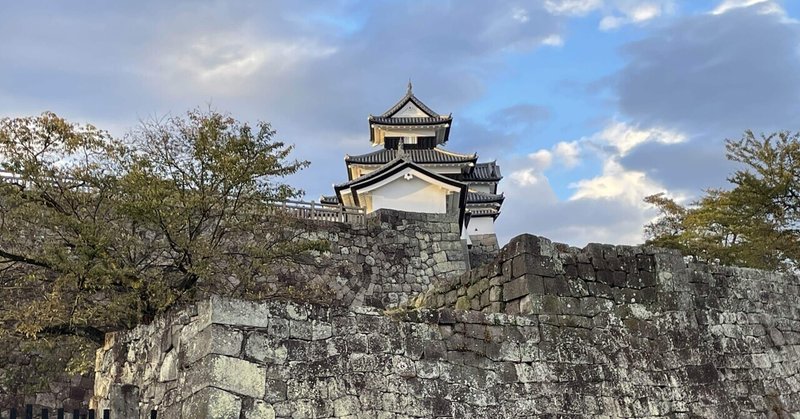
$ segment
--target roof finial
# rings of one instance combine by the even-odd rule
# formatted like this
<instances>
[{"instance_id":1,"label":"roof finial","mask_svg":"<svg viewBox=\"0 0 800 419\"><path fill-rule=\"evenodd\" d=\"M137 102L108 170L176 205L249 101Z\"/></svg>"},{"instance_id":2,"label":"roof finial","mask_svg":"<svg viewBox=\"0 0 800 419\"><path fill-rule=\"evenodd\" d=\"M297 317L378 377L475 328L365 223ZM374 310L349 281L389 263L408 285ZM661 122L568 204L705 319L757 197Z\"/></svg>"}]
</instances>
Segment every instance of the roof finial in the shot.
<instances>
[{"instance_id":1,"label":"roof finial","mask_svg":"<svg viewBox=\"0 0 800 419\"><path fill-rule=\"evenodd\" d=\"M410 94L412 93L412 87L413 89L411 78L409 78L407 89L407 93Z\"/></svg>"}]
</instances>

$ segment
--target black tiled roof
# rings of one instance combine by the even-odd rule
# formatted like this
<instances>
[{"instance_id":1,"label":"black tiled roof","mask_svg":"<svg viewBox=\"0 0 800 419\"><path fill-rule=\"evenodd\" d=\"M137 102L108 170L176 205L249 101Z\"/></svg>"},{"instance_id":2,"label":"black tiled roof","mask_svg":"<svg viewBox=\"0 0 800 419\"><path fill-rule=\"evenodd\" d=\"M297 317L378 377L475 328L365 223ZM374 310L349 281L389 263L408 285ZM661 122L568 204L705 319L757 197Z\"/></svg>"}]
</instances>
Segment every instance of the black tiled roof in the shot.
<instances>
[{"instance_id":1,"label":"black tiled roof","mask_svg":"<svg viewBox=\"0 0 800 419\"><path fill-rule=\"evenodd\" d=\"M320 203L325 204L339 204L338 198L334 195L322 195L320 198Z\"/></svg>"},{"instance_id":2,"label":"black tiled roof","mask_svg":"<svg viewBox=\"0 0 800 419\"><path fill-rule=\"evenodd\" d=\"M462 181L500 181L502 177L499 166L497 166L495 162L486 162L484 163L477 163L470 173L458 176L458 179Z\"/></svg>"},{"instance_id":3,"label":"black tiled roof","mask_svg":"<svg viewBox=\"0 0 800 419\"><path fill-rule=\"evenodd\" d=\"M452 185L456 185L462 188L462 190L466 190L466 185L456 180L434 172L431 172L424 168L417 165L406 157L403 157L395 160L378 169L339 185L334 185L334 189L339 193L339 190L353 186L357 184L363 184L373 179L382 177L387 173L394 173L396 168L411 167L436 179L437 178L441 181Z\"/></svg>"},{"instance_id":4,"label":"black tiled roof","mask_svg":"<svg viewBox=\"0 0 800 419\"><path fill-rule=\"evenodd\" d=\"M452 117L448 116L422 117L394 117L396 118L380 116L376 117L372 116L368 119L370 123L389 125L436 125L452 122Z\"/></svg>"},{"instance_id":5,"label":"black tiled roof","mask_svg":"<svg viewBox=\"0 0 800 419\"><path fill-rule=\"evenodd\" d=\"M432 149L409 149L403 150L403 157L419 164L432 163L450 163L473 162L477 160L476 154L460 154L437 148ZM361 155L353 156L346 156L345 160L348 164L352 163L369 164L385 164L393 160L398 157L399 150L393 149L381 149L381 150Z\"/></svg>"},{"instance_id":6,"label":"black tiled roof","mask_svg":"<svg viewBox=\"0 0 800 419\"><path fill-rule=\"evenodd\" d=\"M471 204L494 203L502 203L505 199L502 194L494 194L472 191L467 192L467 205Z\"/></svg>"},{"instance_id":7,"label":"black tiled roof","mask_svg":"<svg viewBox=\"0 0 800 419\"><path fill-rule=\"evenodd\" d=\"M385 172L389 171L399 164L403 164L403 160L398 159L390 164L388 164L376 170L370 172L366 174L338 185L334 185L334 189L339 190L364 181L368 180L372 178L381 176Z\"/></svg>"}]
</instances>

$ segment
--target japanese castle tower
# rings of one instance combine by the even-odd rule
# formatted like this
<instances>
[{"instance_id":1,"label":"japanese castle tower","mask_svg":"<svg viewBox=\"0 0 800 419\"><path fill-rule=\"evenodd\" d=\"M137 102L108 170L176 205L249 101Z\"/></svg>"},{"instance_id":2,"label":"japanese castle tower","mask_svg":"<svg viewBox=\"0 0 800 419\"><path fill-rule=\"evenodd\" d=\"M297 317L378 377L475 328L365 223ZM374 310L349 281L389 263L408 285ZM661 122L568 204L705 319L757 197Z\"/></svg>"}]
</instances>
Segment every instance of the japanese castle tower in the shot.
<instances>
[{"instance_id":1,"label":"japanese castle tower","mask_svg":"<svg viewBox=\"0 0 800 419\"><path fill-rule=\"evenodd\" d=\"M382 148L370 153L345 157L348 181L334 186L335 196L322 196L322 204L339 204L364 208L367 213L383 208L415 212L446 213L448 195L458 193L458 209L462 227L462 236L469 243L476 241L487 244L492 241L497 245L494 224L505 196L497 193L497 184L502 178L499 167L494 161L479 163L477 154L463 154L447 150L441 147L448 142L452 119L452 115L442 115L435 112L416 97L409 82L406 94L393 106L381 115L369 117L371 146Z\"/></svg>"}]
</instances>

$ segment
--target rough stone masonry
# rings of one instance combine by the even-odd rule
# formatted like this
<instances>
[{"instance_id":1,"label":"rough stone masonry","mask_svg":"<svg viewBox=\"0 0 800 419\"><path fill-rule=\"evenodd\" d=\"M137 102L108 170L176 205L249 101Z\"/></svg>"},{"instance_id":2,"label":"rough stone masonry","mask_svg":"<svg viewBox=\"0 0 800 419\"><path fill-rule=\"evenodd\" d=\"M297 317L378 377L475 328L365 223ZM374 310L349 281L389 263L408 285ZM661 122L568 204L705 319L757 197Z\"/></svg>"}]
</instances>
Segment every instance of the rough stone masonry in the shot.
<instances>
[{"instance_id":1,"label":"rough stone masonry","mask_svg":"<svg viewBox=\"0 0 800 419\"><path fill-rule=\"evenodd\" d=\"M346 417L350 418L483 417L789 418L800 416L800 281L794 276L701 264L687 264L679 254L651 248L591 245L581 250L525 234L513 240L489 263L461 275L441 276L432 287L402 306L386 309L356 306L319 306L286 301L248 302L215 297L127 332L108 335L107 343L97 354L94 404L111 408L122 417L143 417L154 408L165 418L201 418Z\"/></svg>"},{"instance_id":2,"label":"rough stone masonry","mask_svg":"<svg viewBox=\"0 0 800 419\"><path fill-rule=\"evenodd\" d=\"M322 239L330 243L329 251L317 255L311 264L290 267L282 266L274 277L263 279L279 287L299 283L322 294L336 305L386 307L399 304L430 288L433 280L463 273L469 266L468 253L460 237L457 210L450 201L450 212L445 214L410 213L401 211L381 210L367 215L365 223L357 225L327 222L308 222L301 231L303 238ZM21 406L28 403L53 409L63 407L68 410L87 406L92 393L93 375L53 377L44 385L32 390L15 386L14 379L4 379L10 372L10 366L20 366L31 374L40 373L27 367L37 354L6 345L0 352L0 417L7 417L10 406Z\"/></svg>"}]
</instances>

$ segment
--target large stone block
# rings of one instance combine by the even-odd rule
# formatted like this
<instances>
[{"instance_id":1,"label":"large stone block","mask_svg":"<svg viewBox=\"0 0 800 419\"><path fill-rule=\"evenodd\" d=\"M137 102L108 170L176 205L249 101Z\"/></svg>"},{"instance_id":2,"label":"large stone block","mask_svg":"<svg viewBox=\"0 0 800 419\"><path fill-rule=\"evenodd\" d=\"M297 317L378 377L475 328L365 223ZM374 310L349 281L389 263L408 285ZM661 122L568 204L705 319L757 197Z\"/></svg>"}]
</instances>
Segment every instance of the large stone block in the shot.
<instances>
[{"instance_id":1,"label":"large stone block","mask_svg":"<svg viewBox=\"0 0 800 419\"><path fill-rule=\"evenodd\" d=\"M281 340L277 339L267 334L255 332L248 337L245 347L245 353L247 357L254 359L260 362L271 364L283 364L287 359L287 349Z\"/></svg>"},{"instance_id":2,"label":"large stone block","mask_svg":"<svg viewBox=\"0 0 800 419\"><path fill-rule=\"evenodd\" d=\"M225 418L236 419L240 418L241 406L242 402L241 398L235 395L217 388L209 387L201 390L195 393L183 404L182 415L183 418L210 419L221 419Z\"/></svg>"},{"instance_id":3,"label":"large stone block","mask_svg":"<svg viewBox=\"0 0 800 419\"><path fill-rule=\"evenodd\" d=\"M211 299L211 323L251 327L267 327L269 321L271 308L269 303L234 300L216 296Z\"/></svg>"},{"instance_id":4,"label":"large stone block","mask_svg":"<svg viewBox=\"0 0 800 419\"><path fill-rule=\"evenodd\" d=\"M243 332L221 325L213 324L191 337L187 337L183 338L184 358L184 364L190 364L197 361L210 354L217 354L231 356L238 356L242 348Z\"/></svg>"},{"instance_id":5,"label":"large stone block","mask_svg":"<svg viewBox=\"0 0 800 419\"><path fill-rule=\"evenodd\" d=\"M543 278L534 274L527 274L505 283L503 286L502 296L503 301L508 302L522 297L529 294L540 295L544 294Z\"/></svg>"},{"instance_id":6,"label":"large stone block","mask_svg":"<svg viewBox=\"0 0 800 419\"><path fill-rule=\"evenodd\" d=\"M219 355L209 355L200 362L195 364L187 371L186 382L186 391L195 392L207 387L213 387L241 395L257 398L261 398L265 395L266 372L265 368L245 360Z\"/></svg>"}]
</instances>

